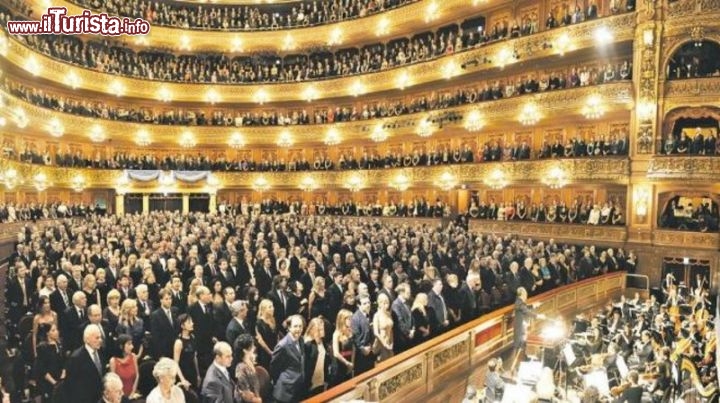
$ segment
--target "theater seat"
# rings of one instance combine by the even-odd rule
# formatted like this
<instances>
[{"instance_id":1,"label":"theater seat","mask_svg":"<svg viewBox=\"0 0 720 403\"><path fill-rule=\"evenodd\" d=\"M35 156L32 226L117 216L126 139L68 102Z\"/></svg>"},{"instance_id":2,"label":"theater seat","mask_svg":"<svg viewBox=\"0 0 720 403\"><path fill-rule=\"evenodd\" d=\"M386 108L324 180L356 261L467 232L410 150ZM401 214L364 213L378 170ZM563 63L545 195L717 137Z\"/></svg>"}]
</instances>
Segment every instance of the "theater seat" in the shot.
<instances>
[{"instance_id":1,"label":"theater seat","mask_svg":"<svg viewBox=\"0 0 720 403\"><path fill-rule=\"evenodd\" d=\"M260 386L260 393L263 401L271 401L272 387L270 377L266 369L260 366L255 367Z\"/></svg>"}]
</instances>

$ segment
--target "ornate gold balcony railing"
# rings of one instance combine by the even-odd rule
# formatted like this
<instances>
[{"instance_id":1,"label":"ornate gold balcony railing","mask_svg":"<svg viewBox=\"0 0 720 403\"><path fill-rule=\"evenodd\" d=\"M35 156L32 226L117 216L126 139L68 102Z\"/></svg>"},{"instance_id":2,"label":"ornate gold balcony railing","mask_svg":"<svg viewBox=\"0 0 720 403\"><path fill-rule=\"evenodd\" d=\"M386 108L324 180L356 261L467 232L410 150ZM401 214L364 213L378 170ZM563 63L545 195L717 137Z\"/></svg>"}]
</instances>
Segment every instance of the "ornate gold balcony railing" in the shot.
<instances>
[{"instance_id":1,"label":"ornate gold balcony railing","mask_svg":"<svg viewBox=\"0 0 720 403\"><path fill-rule=\"evenodd\" d=\"M348 183L360 180L362 189L388 189L399 174L403 174L409 183L410 188L431 188L440 185L443 174L450 173L458 183L480 187L484 186L482 180L498 169L503 170L510 184L540 184L551 170L559 168L566 173L570 183L586 183L628 184L630 163L626 158L603 158L601 159L573 159L486 163L409 168L385 169L358 171L288 172L213 172L218 184L217 189L249 189L261 178L267 182L269 189L280 190L297 189L306 177L311 177L320 189L344 189ZM32 179L42 172L53 188L72 189L73 179L81 174L85 181L85 188L115 188L124 173L119 170L65 168L21 163L0 157L0 173L10 168L18 172L22 182L19 186L32 186Z\"/></svg>"},{"instance_id":2,"label":"ornate gold balcony railing","mask_svg":"<svg viewBox=\"0 0 720 403\"><path fill-rule=\"evenodd\" d=\"M304 101L304 91L311 85L319 99L351 96L356 83L363 84L367 93L378 92L447 79L448 66L454 66L453 71L459 76L512 64L517 60L508 59L516 50L523 62L538 60L556 54L559 50L546 46L555 42L558 37L565 35L572 39L573 49L578 50L594 47L596 43L596 31L602 26L612 33L614 42L625 42L633 39L636 22L635 13L630 13L596 20L476 48L431 61L372 73L313 82L295 83L234 85L218 84L189 84L164 82L122 77L98 72L61 62L36 52L15 40L10 39L7 60L23 69L29 57L35 59L38 75L63 85L66 76L72 72L81 82L78 88L113 95L118 94L115 85L120 84L124 89L124 96L148 99L157 99L162 91L168 91L173 94L173 100L181 102L207 102L208 91L213 90L219 102L246 103L256 103L258 91L263 90L267 95L267 102L292 101ZM462 69L458 66L477 63L477 68ZM399 85L398 80L404 77L404 85ZM487 59L492 63L482 63Z\"/></svg>"},{"instance_id":3,"label":"ornate gold balcony railing","mask_svg":"<svg viewBox=\"0 0 720 403\"><path fill-rule=\"evenodd\" d=\"M430 114L452 112L464 115L473 110L479 111L486 123L484 130L499 128L507 129L518 126L517 117L526 103L533 102L541 107L544 121L554 116L582 116L582 109L589 95L599 95L603 101L608 115L630 110L633 104L631 81L552 91L466 105L459 107L382 119L314 125L252 127L184 126L169 126L106 120L84 117L40 107L10 95L4 96L6 107L0 114L8 121L4 131L22 134L47 136L47 124L56 119L65 129L64 140L89 142L88 131L91 126L100 125L109 139L118 145L134 144L134 136L142 129L152 134L153 144L177 147L178 138L189 129L198 141L197 147L212 148L225 148L229 137L235 132L242 132L248 146L275 146L278 135L285 130L291 133L296 145L321 145L329 128L335 128L343 138L343 143L368 144L370 134L377 125L395 125L399 127L388 132L390 141L418 139L415 133L417 123ZM17 112L18 108L22 109L29 122L23 130L14 126L11 114ZM464 122L460 120L443 124L444 130L462 130Z\"/></svg>"},{"instance_id":4,"label":"ornate gold balcony railing","mask_svg":"<svg viewBox=\"0 0 720 403\"><path fill-rule=\"evenodd\" d=\"M717 183L720 177L720 157L713 157L691 156L686 157L673 155L671 156L654 156L649 162L647 174L647 178L654 180L706 181L713 183Z\"/></svg>"},{"instance_id":5,"label":"ornate gold balcony railing","mask_svg":"<svg viewBox=\"0 0 720 403\"><path fill-rule=\"evenodd\" d=\"M552 238L560 242L571 241L586 241L592 243L596 242L603 243L624 243L627 239L627 227L623 226L600 226L577 224L561 224L518 222L510 221L485 220L471 220L469 225L470 229L485 233L492 233L500 235L507 234L514 234L523 237L546 239Z\"/></svg>"},{"instance_id":6,"label":"ornate gold balcony railing","mask_svg":"<svg viewBox=\"0 0 720 403\"><path fill-rule=\"evenodd\" d=\"M664 108L667 112L679 106L700 106L707 105L708 99L720 99L720 77L708 77L706 78L683 79L677 80L669 80L665 81L665 91L664 95L665 99Z\"/></svg>"},{"instance_id":7,"label":"ornate gold balcony railing","mask_svg":"<svg viewBox=\"0 0 720 403\"><path fill-rule=\"evenodd\" d=\"M716 12L720 11L720 0L680 0L676 1L668 2L666 19L669 23L681 17L693 17L701 15L706 15L711 12Z\"/></svg>"},{"instance_id":8,"label":"ornate gold balcony railing","mask_svg":"<svg viewBox=\"0 0 720 403\"><path fill-rule=\"evenodd\" d=\"M717 250L720 249L720 234L716 233L691 232L687 231L671 230L656 230L653 231L653 244L657 246L676 246L684 248Z\"/></svg>"}]
</instances>

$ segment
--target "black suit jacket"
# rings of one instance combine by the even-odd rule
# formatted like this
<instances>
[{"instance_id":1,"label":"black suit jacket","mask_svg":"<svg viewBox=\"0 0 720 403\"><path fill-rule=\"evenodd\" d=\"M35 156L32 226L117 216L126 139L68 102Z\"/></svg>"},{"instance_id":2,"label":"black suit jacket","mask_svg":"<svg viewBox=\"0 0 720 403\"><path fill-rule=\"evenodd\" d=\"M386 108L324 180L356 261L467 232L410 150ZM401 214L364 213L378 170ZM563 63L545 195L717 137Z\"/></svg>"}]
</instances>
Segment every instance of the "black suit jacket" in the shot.
<instances>
[{"instance_id":1,"label":"black suit jacket","mask_svg":"<svg viewBox=\"0 0 720 403\"><path fill-rule=\"evenodd\" d=\"M66 305L59 290L57 289L50 294L50 299L51 309L55 312L59 314L60 321L63 319L62 315L70 305ZM71 304L71 294L66 289L66 293L68 300L68 304Z\"/></svg>"},{"instance_id":2,"label":"black suit jacket","mask_svg":"<svg viewBox=\"0 0 720 403\"><path fill-rule=\"evenodd\" d=\"M305 367L304 344L301 338L295 343L289 333L279 342L273 351L270 368L270 374L274 382L273 396L277 401L284 402L298 402L303 396L303 388L305 385Z\"/></svg>"},{"instance_id":3,"label":"black suit jacket","mask_svg":"<svg viewBox=\"0 0 720 403\"><path fill-rule=\"evenodd\" d=\"M282 324L288 315L287 310L287 306L289 299L289 295L286 293L284 293L285 301L284 305L279 295L277 290L271 290L266 296L266 298L272 301L274 309L274 314L275 320L277 324Z\"/></svg>"},{"instance_id":4,"label":"black suit jacket","mask_svg":"<svg viewBox=\"0 0 720 403\"><path fill-rule=\"evenodd\" d=\"M326 318L332 323L334 323L336 317L343 304L343 296L344 292L339 289L337 284L333 283L327 290L328 313L330 316L330 318Z\"/></svg>"},{"instance_id":5,"label":"black suit jacket","mask_svg":"<svg viewBox=\"0 0 720 403\"><path fill-rule=\"evenodd\" d=\"M78 315L78 313L74 305L71 304L65 311L63 315L62 326L62 333L65 349L67 351L71 351L81 346L82 342L82 331L81 327L87 316L86 312L82 320Z\"/></svg>"},{"instance_id":6,"label":"black suit jacket","mask_svg":"<svg viewBox=\"0 0 720 403\"><path fill-rule=\"evenodd\" d=\"M248 327L248 323L247 318L244 320L242 326L235 318L231 319L226 328L224 337L227 342L233 345L238 336L242 334L249 334L254 335L250 333L250 328Z\"/></svg>"},{"instance_id":7,"label":"black suit jacket","mask_svg":"<svg viewBox=\"0 0 720 403\"><path fill-rule=\"evenodd\" d=\"M10 304L10 307L17 309L23 307L23 295L20 280L16 277L8 282L7 287L7 300ZM28 304L23 308L30 310L34 305L34 295L37 294L33 292L32 282L30 278L26 277L24 280L25 284L25 294Z\"/></svg>"},{"instance_id":8,"label":"black suit jacket","mask_svg":"<svg viewBox=\"0 0 720 403\"><path fill-rule=\"evenodd\" d=\"M179 332L179 328L177 320L178 314L176 308L171 307L171 316L174 322L170 322L164 310L161 308L156 309L150 316L151 327L152 331L151 336L151 340L153 348L153 355L158 361L160 357L164 357L173 358L173 352L174 342Z\"/></svg>"},{"instance_id":9,"label":"black suit jacket","mask_svg":"<svg viewBox=\"0 0 720 403\"><path fill-rule=\"evenodd\" d=\"M102 388L102 378L105 374L104 366L100 374L84 346L79 346L70 356L66 365L66 377L65 382L68 400L74 403L95 403L101 398ZM102 356L100 358L102 363Z\"/></svg>"},{"instance_id":10,"label":"black suit jacket","mask_svg":"<svg viewBox=\"0 0 720 403\"><path fill-rule=\"evenodd\" d=\"M212 304L208 304L206 308L206 313L203 312L198 301L189 307L188 312L192 318L194 323L194 331L197 344L198 352L202 354L207 354L212 352L213 343L212 342L212 338L215 333L215 324L213 314L213 309Z\"/></svg>"},{"instance_id":11,"label":"black suit jacket","mask_svg":"<svg viewBox=\"0 0 720 403\"><path fill-rule=\"evenodd\" d=\"M219 305L215 305L213 311L215 326L215 336L220 340L225 340L225 331L229 322L233 318L229 308L227 304L223 300L223 303ZM233 340L226 340L228 342L232 344Z\"/></svg>"}]
</instances>

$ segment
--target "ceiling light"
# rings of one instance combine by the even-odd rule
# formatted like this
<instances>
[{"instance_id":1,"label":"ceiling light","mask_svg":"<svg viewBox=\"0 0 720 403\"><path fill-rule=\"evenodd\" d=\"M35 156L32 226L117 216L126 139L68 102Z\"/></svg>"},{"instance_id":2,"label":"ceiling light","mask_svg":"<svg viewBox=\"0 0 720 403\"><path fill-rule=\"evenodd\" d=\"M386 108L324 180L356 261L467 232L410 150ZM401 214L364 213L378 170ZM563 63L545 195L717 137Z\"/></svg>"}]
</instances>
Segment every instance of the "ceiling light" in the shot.
<instances>
[{"instance_id":1,"label":"ceiling light","mask_svg":"<svg viewBox=\"0 0 720 403\"><path fill-rule=\"evenodd\" d=\"M213 104L217 103L221 101L221 98L217 91L213 89L209 89L206 93L205 95L205 99L207 103Z\"/></svg>"},{"instance_id":2,"label":"ceiling light","mask_svg":"<svg viewBox=\"0 0 720 403\"><path fill-rule=\"evenodd\" d=\"M379 36L378 37L387 35L389 33L390 23L389 19L386 17L382 17L378 23L376 30L376 36Z\"/></svg>"},{"instance_id":3,"label":"ceiling light","mask_svg":"<svg viewBox=\"0 0 720 403\"><path fill-rule=\"evenodd\" d=\"M472 132L476 132L480 130L484 127L484 121L481 113L477 109L469 112L465 119L464 124L464 128L468 131Z\"/></svg>"},{"instance_id":4,"label":"ceiling light","mask_svg":"<svg viewBox=\"0 0 720 403\"><path fill-rule=\"evenodd\" d=\"M145 130L142 130L138 131L135 137L135 142L138 146L145 147L151 144L152 140L149 133Z\"/></svg>"},{"instance_id":5,"label":"ceiling light","mask_svg":"<svg viewBox=\"0 0 720 403\"><path fill-rule=\"evenodd\" d=\"M101 142L105 141L106 137L104 130L101 126L96 124L90 130L90 132L89 137L92 142Z\"/></svg>"},{"instance_id":6,"label":"ceiling light","mask_svg":"<svg viewBox=\"0 0 720 403\"><path fill-rule=\"evenodd\" d=\"M262 192L267 190L270 188L270 184L264 176L260 176L253 181L252 188L257 191Z\"/></svg>"},{"instance_id":7,"label":"ceiling light","mask_svg":"<svg viewBox=\"0 0 720 403\"><path fill-rule=\"evenodd\" d=\"M74 71L70 71L65 77L65 84L73 89L77 89L82 83L81 79Z\"/></svg>"},{"instance_id":8,"label":"ceiling light","mask_svg":"<svg viewBox=\"0 0 720 403\"><path fill-rule=\"evenodd\" d=\"M505 172L500 169L495 169L488 175L482 181L489 187L493 189L501 189L507 186L508 182Z\"/></svg>"},{"instance_id":9,"label":"ceiling light","mask_svg":"<svg viewBox=\"0 0 720 403\"><path fill-rule=\"evenodd\" d=\"M76 192L81 192L85 189L87 185L85 179L82 175L77 175L71 179L71 188Z\"/></svg>"},{"instance_id":10,"label":"ceiling light","mask_svg":"<svg viewBox=\"0 0 720 403\"><path fill-rule=\"evenodd\" d=\"M388 137L388 135L383 125L384 124L378 123L374 128L370 136L371 140L375 142L380 142L385 141Z\"/></svg>"},{"instance_id":11,"label":"ceiling light","mask_svg":"<svg viewBox=\"0 0 720 403\"><path fill-rule=\"evenodd\" d=\"M37 173L33 178L33 184L37 191L42 192L48 188L50 184L49 183L47 177L44 173Z\"/></svg>"},{"instance_id":12,"label":"ceiling light","mask_svg":"<svg viewBox=\"0 0 720 403\"><path fill-rule=\"evenodd\" d=\"M22 129L26 127L29 123L29 119L26 114L24 110L20 107L16 107L14 117L14 122L18 128Z\"/></svg>"},{"instance_id":13,"label":"ceiling light","mask_svg":"<svg viewBox=\"0 0 720 403\"><path fill-rule=\"evenodd\" d=\"M244 147L245 145L245 140L242 134L237 132L231 135L228 141L228 145L232 148L235 149L239 149Z\"/></svg>"},{"instance_id":14,"label":"ceiling light","mask_svg":"<svg viewBox=\"0 0 720 403\"><path fill-rule=\"evenodd\" d=\"M254 94L254 100L261 105L269 101L269 95L266 90L261 88Z\"/></svg>"},{"instance_id":15,"label":"ceiling light","mask_svg":"<svg viewBox=\"0 0 720 403\"><path fill-rule=\"evenodd\" d=\"M447 191L451 190L457 186L457 179L451 172L447 171L440 176L438 183L442 190Z\"/></svg>"},{"instance_id":16,"label":"ceiling light","mask_svg":"<svg viewBox=\"0 0 720 403\"><path fill-rule=\"evenodd\" d=\"M41 66L40 64L34 56L29 56L26 60L24 65L26 70L32 74L32 75L37 76L41 71Z\"/></svg>"},{"instance_id":17,"label":"ceiling light","mask_svg":"<svg viewBox=\"0 0 720 403\"><path fill-rule=\"evenodd\" d=\"M318 98L318 93L317 89L313 86L310 86L306 87L302 94L304 99L308 102L311 102Z\"/></svg>"},{"instance_id":18,"label":"ceiling light","mask_svg":"<svg viewBox=\"0 0 720 403\"><path fill-rule=\"evenodd\" d=\"M399 191L405 191L410 187L411 183L409 179L403 174L401 174L403 173L399 174L391 181L390 186L394 188Z\"/></svg>"},{"instance_id":19,"label":"ceiling light","mask_svg":"<svg viewBox=\"0 0 720 403\"><path fill-rule=\"evenodd\" d=\"M396 85L400 90L404 90L406 87L410 85L410 78L409 74L405 71L404 71L400 73L396 79Z\"/></svg>"},{"instance_id":20,"label":"ceiling light","mask_svg":"<svg viewBox=\"0 0 720 403\"><path fill-rule=\"evenodd\" d=\"M292 146L294 142L290 132L286 131L283 131L279 136L277 143L278 146L285 148Z\"/></svg>"},{"instance_id":21,"label":"ceiling light","mask_svg":"<svg viewBox=\"0 0 720 403\"><path fill-rule=\"evenodd\" d=\"M342 182L344 183L344 187L351 191L352 192L357 192L363 188L363 184L364 182L361 177L356 174L352 174L346 181Z\"/></svg>"},{"instance_id":22,"label":"ceiling light","mask_svg":"<svg viewBox=\"0 0 720 403\"><path fill-rule=\"evenodd\" d=\"M61 122L56 118L52 118L48 123L47 128L50 135L57 138L58 137L62 137L64 133L64 128Z\"/></svg>"},{"instance_id":23,"label":"ceiling light","mask_svg":"<svg viewBox=\"0 0 720 403\"><path fill-rule=\"evenodd\" d=\"M315 180L310 176L305 176L302 180L299 185L299 188L304 191L311 191L316 190L318 186Z\"/></svg>"},{"instance_id":24,"label":"ceiling light","mask_svg":"<svg viewBox=\"0 0 720 403\"><path fill-rule=\"evenodd\" d=\"M605 112L605 107L602 99L600 95L595 94L589 96L585 104L582 109L582 114L588 119L597 119L601 117Z\"/></svg>"},{"instance_id":25,"label":"ceiling light","mask_svg":"<svg viewBox=\"0 0 720 403\"><path fill-rule=\"evenodd\" d=\"M518 118L519 122L524 125L533 125L539 122L541 117L540 113L536 104L532 103L526 103L523 107L520 114Z\"/></svg>"},{"instance_id":26,"label":"ceiling light","mask_svg":"<svg viewBox=\"0 0 720 403\"><path fill-rule=\"evenodd\" d=\"M172 99L172 94L170 90L167 87L163 86L158 91L157 95L157 99L162 102L170 102Z\"/></svg>"},{"instance_id":27,"label":"ceiling light","mask_svg":"<svg viewBox=\"0 0 720 403\"><path fill-rule=\"evenodd\" d=\"M187 51L191 50L191 42L190 38L186 35L182 35L180 38L179 49Z\"/></svg>"},{"instance_id":28,"label":"ceiling light","mask_svg":"<svg viewBox=\"0 0 720 403\"><path fill-rule=\"evenodd\" d=\"M119 97L123 96L125 92L125 87L120 81L116 80L109 85L109 92L116 95L118 97Z\"/></svg>"},{"instance_id":29,"label":"ceiling light","mask_svg":"<svg viewBox=\"0 0 720 403\"><path fill-rule=\"evenodd\" d=\"M351 83L350 90L350 94L355 97L366 94L366 88L364 84L358 80L355 80L352 85Z\"/></svg>"},{"instance_id":30,"label":"ceiling light","mask_svg":"<svg viewBox=\"0 0 720 403\"><path fill-rule=\"evenodd\" d=\"M443 66L442 71L443 77L446 79L450 79L457 75L459 73L459 69L457 64L454 61L450 60Z\"/></svg>"},{"instance_id":31,"label":"ceiling light","mask_svg":"<svg viewBox=\"0 0 720 403\"><path fill-rule=\"evenodd\" d=\"M243 43L241 38L239 36L235 36L237 37L234 37L231 43L231 52L241 52L243 47Z\"/></svg>"},{"instance_id":32,"label":"ceiling light","mask_svg":"<svg viewBox=\"0 0 720 403\"><path fill-rule=\"evenodd\" d=\"M339 145L341 141L339 133L336 128L330 128L327 133L324 140L324 143L329 146Z\"/></svg>"},{"instance_id":33,"label":"ceiling light","mask_svg":"<svg viewBox=\"0 0 720 403\"><path fill-rule=\"evenodd\" d=\"M197 141L195 137L192 133L193 132L185 131L181 136L179 140L179 145L184 148L192 148L196 146L197 145Z\"/></svg>"},{"instance_id":34,"label":"ceiling light","mask_svg":"<svg viewBox=\"0 0 720 403\"><path fill-rule=\"evenodd\" d=\"M295 49L296 45L295 41L293 37L293 36L288 33L285 37L284 37L282 46L283 50L291 50Z\"/></svg>"},{"instance_id":35,"label":"ceiling light","mask_svg":"<svg viewBox=\"0 0 720 403\"><path fill-rule=\"evenodd\" d=\"M330 33L330 35L327 43L329 46L338 45L342 43L343 32L342 31L339 27L335 27Z\"/></svg>"},{"instance_id":36,"label":"ceiling light","mask_svg":"<svg viewBox=\"0 0 720 403\"><path fill-rule=\"evenodd\" d=\"M570 37L567 33L563 33L556 38L554 43L554 47L559 55L563 55L567 52L571 50L572 45Z\"/></svg>"},{"instance_id":37,"label":"ceiling light","mask_svg":"<svg viewBox=\"0 0 720 403\"><path fill-rule=\"evenodd\" d=\"M439 14L439 8L438 4L434 1L431 1L428 5L425 12L425 22L429 22L434 20L438 18Z\"/></svg>"}]
</instances>

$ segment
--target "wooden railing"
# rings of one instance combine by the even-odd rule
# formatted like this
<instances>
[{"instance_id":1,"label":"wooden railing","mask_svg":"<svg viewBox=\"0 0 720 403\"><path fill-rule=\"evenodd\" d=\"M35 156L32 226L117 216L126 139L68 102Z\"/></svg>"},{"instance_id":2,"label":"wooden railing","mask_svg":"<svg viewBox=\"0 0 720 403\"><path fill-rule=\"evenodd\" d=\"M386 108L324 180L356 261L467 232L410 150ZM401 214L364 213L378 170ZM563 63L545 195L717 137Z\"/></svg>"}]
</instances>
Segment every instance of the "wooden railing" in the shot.
<instances>
[{"instance_id":1,"label":"wooden railing","mask_svg":"<svg viewBox=\"0 0 720 403\"><path fill-rule=\"evenodd\" d=\"M423 401L423 397L442 388L444 381L477 365L488 357L497 354L511 345L513 334L512 327L513 307L509 306L497 310L380 363L373 369L308 400L308 402L336 402L360 399L371 401ZM542 302L539 312L555 317L561 315L565 317L605 302L610 298L616 298L623 291L625 284L625 273L618 272L586 280L559 288L530 299L530 302Z\"/></svg>"}]
</instances>

